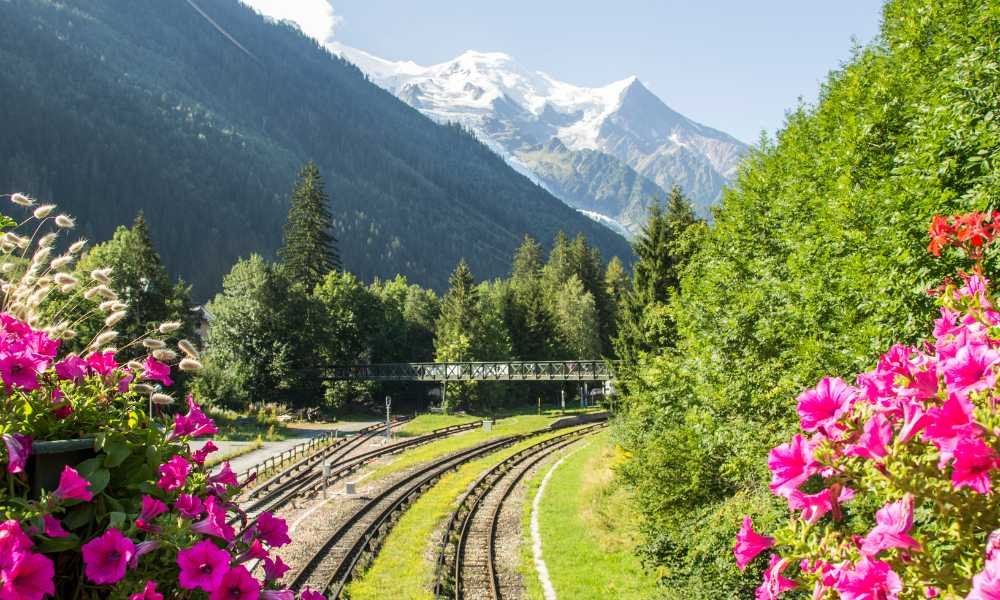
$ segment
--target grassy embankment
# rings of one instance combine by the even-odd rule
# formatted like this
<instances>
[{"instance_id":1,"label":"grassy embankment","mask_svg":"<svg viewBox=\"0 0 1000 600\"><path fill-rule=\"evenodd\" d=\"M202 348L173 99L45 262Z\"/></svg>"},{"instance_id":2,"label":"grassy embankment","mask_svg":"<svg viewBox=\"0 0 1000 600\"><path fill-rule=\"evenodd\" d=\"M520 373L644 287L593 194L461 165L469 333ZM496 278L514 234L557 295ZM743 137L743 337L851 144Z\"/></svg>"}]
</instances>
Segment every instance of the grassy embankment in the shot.
<instances>
[{"instance_id":1,"label":"grassy embankment","mask_svg":"<svg viewBox=\"0 0 1000 600\"><path fill-rule=\"evenodd\" d=\"M524 448L548 438L571 430L565 429L534 437L470 463L445 476L410 507L391 531L371 568L363 576L352 583L348 589L351 600L372 600L388 598L399 600L429 600L433 598L432 591L437 544L433 534L450 516L462 495L485 470ZM508 425L510 430L528 431L544 426L551 418L532 416Z\"/></svg>"},{"instance_id":2,"label":"grassy embankment","mask_svg":"<svg viewBox=\"0 0 1000 600\"><path fill-rule=\"evenodd\" d=\"M609 432L604 432L592 439L586 446L569 456L554 472L547 485L540 506L539 523L543 554L555 591L560 598L637 600L654 597L656 593L656 581L654 576L646 572L633 552L638 540L637 527L626 490L615 485L612 467L619 457L609 439ZM527 597L533 600L544 598L534 565L530 536L531 505L541 481L548 469L544 469L530 480L523 518L525 538L522 548L522 572L527 589Z\"/></svg>"}]
</instances>

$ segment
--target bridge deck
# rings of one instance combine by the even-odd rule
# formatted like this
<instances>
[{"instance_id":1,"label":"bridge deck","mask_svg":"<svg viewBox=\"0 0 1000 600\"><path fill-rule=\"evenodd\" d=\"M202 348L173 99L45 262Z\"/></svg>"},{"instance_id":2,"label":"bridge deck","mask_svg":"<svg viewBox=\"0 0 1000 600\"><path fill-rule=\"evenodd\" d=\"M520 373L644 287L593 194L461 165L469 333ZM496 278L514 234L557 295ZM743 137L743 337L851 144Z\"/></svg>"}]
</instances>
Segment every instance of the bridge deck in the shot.
<instances>
[{"instance_id":1,"label":"bridge deck","mask_svg":"<svg viewBox=\"0 0 1000 600\"><path fill-rule=\"evenodd\" d=\"M360 365L338 365L323 370L323 377L328 380L418 381L439 382L452 381L605 381L613 379L615 361L589 360L573 361L504 361L482 362L418 363L391 363Z\"/></svg>"}]
</instances>

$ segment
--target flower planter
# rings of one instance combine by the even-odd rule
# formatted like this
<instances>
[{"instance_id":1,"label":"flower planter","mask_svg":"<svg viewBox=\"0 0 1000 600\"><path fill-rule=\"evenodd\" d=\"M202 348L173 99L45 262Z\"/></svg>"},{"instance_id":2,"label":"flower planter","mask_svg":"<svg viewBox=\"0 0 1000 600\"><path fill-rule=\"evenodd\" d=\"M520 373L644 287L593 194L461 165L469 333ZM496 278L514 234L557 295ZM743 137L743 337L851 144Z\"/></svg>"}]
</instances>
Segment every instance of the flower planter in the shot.
<instances>
[{"instance_id":1,"label":"flower planter","mask_svg":"<svg viewBox=\"0 0 1000 600\"><path fill-rule=\"evenodd\" d=\"M58 485L61 472L66 465L75 466L80 463L96 456L93 437L73 440L35 441L27 464L27 473L31 488L31 498L38 499L43 489L49 492L55 490Z\"/></svg>"}]
</instances>

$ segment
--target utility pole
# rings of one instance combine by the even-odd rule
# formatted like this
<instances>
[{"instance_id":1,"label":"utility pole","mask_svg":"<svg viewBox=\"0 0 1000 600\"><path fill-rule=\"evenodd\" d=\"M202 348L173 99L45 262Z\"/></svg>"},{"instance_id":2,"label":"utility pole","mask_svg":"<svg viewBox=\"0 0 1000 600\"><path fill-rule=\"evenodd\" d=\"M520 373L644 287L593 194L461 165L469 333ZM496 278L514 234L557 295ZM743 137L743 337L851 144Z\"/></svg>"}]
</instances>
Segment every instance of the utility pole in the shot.
<instances>
[{"instance_id":1,"label":"utility pole","mask_svg":"<svg viewBox=\"0 0 1000 600\"><path fill-rule=\"evenodd\" d=\"M391 439L392 430L391 429L391 403L392 401L390 396L386 396L385 402L386 414L386 442L388 443Z\"/></svg>"},{"instance_id":2,"label":"utility pole","mask_svg":"<svg viewBox=\"0 0 1000 600\"><path fill-rule=\"evenodd\" d=\"M564 415L565 411L565 388L561 388L560 393L561 391L561 411Z\"/></svg>"}]
</instances>

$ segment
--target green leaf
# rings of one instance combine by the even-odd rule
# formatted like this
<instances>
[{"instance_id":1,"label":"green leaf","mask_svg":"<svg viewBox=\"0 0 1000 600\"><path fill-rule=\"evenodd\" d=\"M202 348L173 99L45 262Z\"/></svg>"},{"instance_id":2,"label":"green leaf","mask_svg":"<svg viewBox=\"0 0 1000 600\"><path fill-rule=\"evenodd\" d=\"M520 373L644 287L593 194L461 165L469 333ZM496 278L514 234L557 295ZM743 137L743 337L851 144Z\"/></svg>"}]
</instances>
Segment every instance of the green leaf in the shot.
<instances>
[{"instance_id":1,"label":"green leaf","mask_svg":"<svg viewBox=\"0 0 1000 600\"><path fill-rule=\"evenodd\" d=\"M100 468L90 475L85 477L91 484L90 490L95 496L101 492L106 488L110 480L110 471L104 468Z\"/></svg>"},{"instance_id":2,"label":"green leaf","mask_svg":"<svg viewBox=\"0 0 1000 600\"><path fill-rule=\"evenodd\" d=\"M76 466L76 470L85 478L88 478L94 474L97 470L101 468L103 462L101 458L95 457L82 462Z\"/></svg>"},{"instance_id":3,"label":"green leaf","mask_svg":"<svg viewBox=\"0 0 1000 600\"><path fill-rule=\"evenodd\" d=\"M69 550L75 549L80 546L80 539L74 535L69 536L71 537L55 538L45 540L37 544L35 550L42 553L57 553Z\"/></svg>"},{"instance_id":4,"label":"green leaf","mask_svg":"<svg viewBox=\"0 0 1000 600\"><path fill-rule=\"evenodd\" d=\"M127 445L121 442L111 442L105 445L106 455L104 461L104 465L109 468L113 468L118 466L130 456L131 452L131 448Z\"/></svg>"},{"instance_id":5,"label":"green leaf","mask_svg":"<svg viewBox=\"0 0 1000 600\"><path fill-rule=\"evenodd\" d=\"M71 509L63 520L63 525L70 529L78 529L90 523L93 519L93 504L81 504Z\"/></svg>"},{"instance_id":6,"label":"green leaf","mask_svg":"<svg viewBox=\"0 0 1000 600\"><path fill-rule=\"evenodd\" d=\"M105 495L104 500L108 508L112 511L124 512L124 506L116 499L109 496Z\"/></svg>"},{"instance_id":7,"label":"green leaf","mask_svg":"<svg viewBox=\"0 0 1000 600\"><path fill-rule=\"evenodd\" d=\"M123 529L125 521L127 515L123 512L114 511L109 513L109 526L119 529Z\"/></svg>"}]
</instances>

